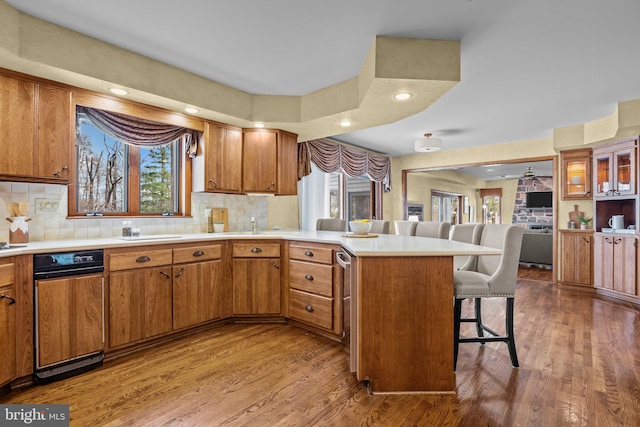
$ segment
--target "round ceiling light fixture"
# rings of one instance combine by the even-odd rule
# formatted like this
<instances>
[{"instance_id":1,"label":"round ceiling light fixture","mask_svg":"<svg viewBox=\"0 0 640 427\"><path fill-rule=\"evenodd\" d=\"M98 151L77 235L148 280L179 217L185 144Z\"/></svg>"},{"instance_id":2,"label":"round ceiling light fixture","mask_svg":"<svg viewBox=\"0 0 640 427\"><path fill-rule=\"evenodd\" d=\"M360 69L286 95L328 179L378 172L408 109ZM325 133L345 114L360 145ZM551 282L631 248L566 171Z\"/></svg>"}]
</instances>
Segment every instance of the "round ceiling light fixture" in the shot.
<instances>
[{"instance_id":1,"label":"round ceiling light fixture","mask_svg":"<svg viewBox=\"0 0 640 427\"><path fill-rule=\"evenodd\" d=\"M117 95L123 96L129 94L127 93L129 92L124 89L116 87L111 87L113 88L109 88L109 91L114 94Z\"/></svg>"},{"instance_id":2,"label":"round ceiling light fixture","mask_svg":"<svg viewBox=\"0 0 640 427\"><path fill-rule=\"evenodd\" d=\"M415 152L433 152L441 150L442 144L441 139L437 138L431 138L432 134L430 133L426 133L423 138L415 140L414 146Z\"/></svg>"},{"instance_id":3,"label":"round ceiling light fixture","mask_svg":"<svg viewBox=\"0 0 640 427\"><path fill-rule=\"evenodd\" d=\"M395 95L394 94L394 99L398 101L404 101L409 99L413 96L411 93L407 92L400 92Z\"/></svg>"},{"instance_id":4,"label":"round ceiling light fixture","mask_svg":"<svg viewBox=\"0 0 640 427\"><path fill-rule=\"evenodd\" d=\"M343 127L350 127L352 124L351 120L345 119L341 121L340 124Z\"/></svg>"},{"instance_id":5,"label":"round ceiling light fixture","mask_svg":"<svg viewBox=\"0 0 640 427\"><path fill-rule=\"evenodd\" d=\"M257 122L252 125L256 128L265 128L266 125L264 123L260 122Z\"/></svg>"},{"instance_id":6,"label":"round ceiling light fixture","mask_svg":"<svg viewBox=\"0 0 640 427\"><path fill-rule=\"evenodd\" d=\"M199 112L199 110L197 108L193 107L186 107L185 106L184 111L191 114L195 114Z\"/></svg>"}]
</instances>

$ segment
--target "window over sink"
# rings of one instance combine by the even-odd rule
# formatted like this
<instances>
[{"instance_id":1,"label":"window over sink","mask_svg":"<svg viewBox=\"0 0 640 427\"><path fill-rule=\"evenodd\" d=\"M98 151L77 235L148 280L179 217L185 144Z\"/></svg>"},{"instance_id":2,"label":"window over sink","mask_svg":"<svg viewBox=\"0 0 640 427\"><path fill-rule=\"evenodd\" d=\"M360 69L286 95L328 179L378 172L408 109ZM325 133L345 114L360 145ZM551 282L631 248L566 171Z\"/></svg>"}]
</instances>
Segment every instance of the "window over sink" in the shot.
<instances>
[{"instance_id":1,"label":"window over sink","mask_svg":"<svg viewBox=\"0 0 640 427\"><path fill-rule=\"evenodd\" d=\"M157 145L134 145L128 144L117 138L100 124L90 118L86 112L90 109L79 106L76 113L75 186L69 197L69 216L103 215L124 216L183 215L181 196L185 190L184 169L186 162L185 148L186 138L181 136L168 143Z\"/></svg>"}]
</instances>

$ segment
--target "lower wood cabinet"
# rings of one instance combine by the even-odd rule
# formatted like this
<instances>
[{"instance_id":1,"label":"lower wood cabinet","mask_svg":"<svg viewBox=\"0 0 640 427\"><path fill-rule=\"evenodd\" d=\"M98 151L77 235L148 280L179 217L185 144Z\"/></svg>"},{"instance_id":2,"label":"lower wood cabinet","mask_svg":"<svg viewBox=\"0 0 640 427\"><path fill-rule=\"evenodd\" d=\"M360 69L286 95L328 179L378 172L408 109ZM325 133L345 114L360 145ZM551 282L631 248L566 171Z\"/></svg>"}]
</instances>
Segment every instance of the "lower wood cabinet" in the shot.
<instances>
[{"instance_id":1,"label":"lower wood cabinet","mask_svg":"<svg viewBox=\"0 0 640 427\"><path fill-rule=\"evenodd\" d=\"M638 254L638 238L634 235L629 235L606 233L594 233L594 287L615 292L624 295L634 296L638 295L636 282L637 278Z\"/></svg>"},{"instance_id":2,"label":"lower wood cabinet","mask_svg":"<svg viewBox=\"0 0 640 427\"><path fill-rule=\"evenodd\" d=\"M109 346L114 347L142 340L157 335L172 331L172 265L167 266L110 273L109 282Z\"/></svg>"},{"instance_id":3,"label":"lower wood cabinet","mask_svg":"<svg viewBox=\"0 0 640 427\"><path fill-rule=\"evenodd\" d=\"M593 287L593 230L560 230L560 243L561 263L562 267L561 272L561 283L569 285L576 285L589 287Z\"/></svg>"},{"instance_id":4,"label":"lower wood cabinet","mask_svg":"<svg viewBox=\"0 0 640 427\"><path fill-rule=\"evenodd\" d=\"M216 260L197 263L191 263L173 267L173 329L180 329L213 320L221 317L222 311L220 296L222 276L222 260Z\"/></svg>"},{"instance_id":5,"label":"lower wood cabinet","mask_svg":"<svg viewBox=\"0 0 640 427\"><path fill-rule=\"evenodd\" d=\"M233 242L233 315L281 315L280 243L271 243L259 241L252 242Z\"/></svg>"},{"instance_id":6,"label":"lower wood cabinet","mask_svg":"<svg viewBox=\"0 0 640 427\"><path fill-rule=\"evenodd\" d=\"M16 331L15 327L16 321L16 305L14 302L16 298L16 293L13 286L0 287L0 386L1 386L13 380L16 374Z\"/></svg>"}]
</instances>

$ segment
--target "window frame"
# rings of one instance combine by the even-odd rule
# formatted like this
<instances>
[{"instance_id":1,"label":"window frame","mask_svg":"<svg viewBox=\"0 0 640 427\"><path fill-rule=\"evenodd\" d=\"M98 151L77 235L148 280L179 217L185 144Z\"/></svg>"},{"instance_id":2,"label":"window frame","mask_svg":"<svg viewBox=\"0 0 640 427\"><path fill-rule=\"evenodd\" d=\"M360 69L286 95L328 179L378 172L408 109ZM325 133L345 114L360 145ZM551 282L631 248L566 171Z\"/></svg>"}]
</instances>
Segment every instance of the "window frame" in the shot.
<instances>
[{"instance_id":1,"label":"window frame","mask_svg":"<svg viewBox=\"0 0 640 427\"><path fill-rule=\"evenodd\" d=\"M138 117L150 120L182 126L202 132L204 128L204 122L182 114L123 99L75 88L72 92L70 130L73 140L69 142L74 147L71 151L70 172L72 179L68 187L68 218L89 218L93 216L85 212L77 212L77 150L75 138L76 132L76 109L77 105L106 110ZM178 210L171 214L176 217L191 217L192 163L182 145L178 151L179 162L177 195L178 199ZM103 217L165 217L162 212L154 213L141 213L139 203L139 180L137 180L138 185L134 187L130 184L126 190L128 202L128 210L124 212L98 212ZM134 146L129 146L129 152L136 154L129 158L129 168L135 163L135 172L138 172L139 164L139 150ZM134 170L128 168L128 174L132 174Z\"/></svg>"}]
</instances>

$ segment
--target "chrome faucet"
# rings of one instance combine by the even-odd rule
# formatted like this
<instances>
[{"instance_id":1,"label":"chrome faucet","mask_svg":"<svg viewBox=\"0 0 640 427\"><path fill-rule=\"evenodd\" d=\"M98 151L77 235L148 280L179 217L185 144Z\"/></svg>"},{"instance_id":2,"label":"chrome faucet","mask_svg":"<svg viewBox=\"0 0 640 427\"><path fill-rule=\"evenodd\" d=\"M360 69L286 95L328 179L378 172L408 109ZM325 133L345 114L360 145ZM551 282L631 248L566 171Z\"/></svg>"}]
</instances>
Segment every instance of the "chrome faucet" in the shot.
<instances>
[{"instance_id":1,"label":"chrome faucet","mask_svg":"<svg viewBox=\"0 0 640 427\"><path fill-rule=\"evenodd\" d=\"M251 227L252 234L257 234L257 225L256 220L254 216L253 215L250 219Z\"/></svg>"}]
</instances>

